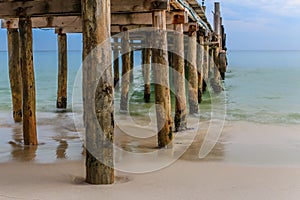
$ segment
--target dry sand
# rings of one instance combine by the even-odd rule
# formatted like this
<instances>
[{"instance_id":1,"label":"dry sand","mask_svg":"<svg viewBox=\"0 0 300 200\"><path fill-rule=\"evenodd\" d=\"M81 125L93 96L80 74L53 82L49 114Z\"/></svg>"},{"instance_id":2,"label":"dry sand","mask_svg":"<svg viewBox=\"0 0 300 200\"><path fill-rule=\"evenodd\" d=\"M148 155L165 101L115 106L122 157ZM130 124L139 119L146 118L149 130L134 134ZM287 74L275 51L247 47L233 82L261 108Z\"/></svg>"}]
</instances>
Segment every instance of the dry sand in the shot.
<instances>
[{"instance_id":1,"label":"dry sand","mask_svg":"<svg viewBox=\"0 0 300 200\"><path fill-rule=\"evenodd\" d=\"M197 200L204 199L213 200L226 199L230 200L249 199L273 199L300 199L300 125L269 125L235 122L227 122L219 142L209 156L202 161L197 158L199 147L203 138L201 134L197 136L193 144L183 156L173 164L163 169L151 173L137 174L130 174L122 172L116 172L117 180L115 184L110 186L97 186L84 184L84 161L63 160L48 164L40 164L36 162L6 161L0 165L0 199L103 199L108 200L117 199L182 200ZM4 130L0 128L1 133Z\"/></svg>"}]
</instances>

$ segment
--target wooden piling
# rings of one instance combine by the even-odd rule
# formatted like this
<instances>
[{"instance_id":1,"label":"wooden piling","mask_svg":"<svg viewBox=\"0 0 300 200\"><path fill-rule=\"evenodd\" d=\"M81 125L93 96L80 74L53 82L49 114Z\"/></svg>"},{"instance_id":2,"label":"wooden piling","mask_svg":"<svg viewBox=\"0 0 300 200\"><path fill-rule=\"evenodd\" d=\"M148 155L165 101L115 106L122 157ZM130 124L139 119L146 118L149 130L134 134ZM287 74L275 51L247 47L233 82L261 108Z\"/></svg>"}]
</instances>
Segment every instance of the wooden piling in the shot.
<instances>
[{"instance_id":1,"label":"wooden piling","mask_svg":"<svg viewBox=\"0 0 300 200\"><path fill-rule=\"evenodd\" d=\"M151 50L149 47L150 39L145 39L145 48L142 49L142 67L144 82L144 99L146 103L148 103L150 102L151 92L151 87L150 83L151 79L150 75L151 63Z\"/></svg>"},{"instance_id":2,"label":"wooden piling","mask_svg":"<svg viewBox=\"0 0 300 200\"><path fill-rule=\"evenodd\" d=\"M199 31L198 34L197 54L197 62L198 80L198 103L200 103L202 102L203 86L203 69L204 51L204 36L203 32Z\"/></svg>"},{"instance_id":3,"label":"wooden piling","mask_svg":"<svg viewBox=\"0 0 300 200\"><path fill-rule=\"evenodd\" d=\"M209 50L209 57L210 55L209 64L209 70L210 70L209 75L209 79L212 89L213 87L214 92L218 92L222 91L220 75L220 73L216 61L217 63L216 56L216 49L212 47Z\"/></svg>"},{"instance_id":4,"label":"wooden piling","mask_svg":"<svg viewBox=\"0 0 300 200\"><path fill-rule=\"evenodd\" d=\"M188 66L188 83L189 81L188 90L189 112L191 114L196 114L199 112L198 103L198 81L197 62L197 56L196 58L197 50L197 43L196 38L197 40L196 34L197 36L196 27L194 26L190 26L188 36L189 34L188 45L188 52L187 56Z\"/></svg>"},{"instance_id":5,"label":"wooden piling","mask_svg":"<svg viewBox=\"0 0 300 200\"><path fill-rule=\"evenodd\" d=\"M57 108L64 109L68 108L67 107L67 76L68 72L67 61L67 35L62 33L58 33L57 35L58 45L58 80L57 99Z\"/></svg>"},{"instance_id":6,"label":"wooden piling","mask_svg":"<svg viewBox=\"0 0 300 200\"><path fill-rule=\"evenodd\" d=\"M212 55L214 64L213 67L213 83L212 85L215 92L221 92L222 90L222 86L220 68L219 69L220 64L219 57L220 52L219 47L212 49Z\"/></svg>"},{"instance_id":7,"label":"wooden piling","mask_svg":"<svg viewBox=\"0 0 300 200\"><path fill-rule=\"evenodd\" d=\"M82 30L83 34L83 59L88 59L84 61L83 68L83 86L85 87L84 98L85 119L86 143L86 182L93 184L112 184L114 181L114 176L113 145L114 121L113 98L113 84L112 69L110 65L111 61L111 48L109 39L110 37L110 25L110 0L81 0L83 26ZM100 47L97 45L103 44L105 41L105 47ZM101 72L101 77L96 77L100 74Z\"/></svg>"},{"instance_id":8,"label":"wooden piling","mask_svg":"<svg viewBox=\"0 0 300 200\"><path fill-rule=\"evenodd\" d=\"M125 28L123 28L122 47L122 81L121 88L122 86L121 92L120 111L123 112L127 112L128 110L128 95L130 83L130 67L131 69L130 60L130 52L129 35L128 30Z\"/></svg>"},{"instance_id":9,"label":"wooden piling","mask_svg":"<svg viewBox=\"0 0 300 200\"><path fill-rule=\"evenodd\" d=\"M30 17L19 17L19 26L20 48L20 60L22 77L23 99L23 129L24 145L37 145L38 143L37 139L36 122L36 99L35 82L33 62L32 43L32 25Z\"/></svg>"},{"instance_id":10,"label":"wooden piling","mask_svg":"<svg viewBox=\"0 0 300 200\"><path fill-rule=\"evenodd\" d=\"M203 62L203 85L202 89L204 93L207 89L209 78L209 47L207 43L208 43L208 38L206 37L204 37L204 42L203 49L204 47Z\"/></svg>"},{"instance_id":11,"label":"wooden piling","mask_svg":"<svg viewBox=\"0 0 300 200\"><path fill-rule=\"evenodd\" d=\"M116 36L114 39L114 43L115 43L113 52L114 58L113 66L114 68L114 85L115 89L119 89L117 88L116 88L119 83L119 51L118 46L115 45L118 43L118 39Z\"/></svg>"},{"instance_id":12,"label":"wooden piling","mask_svg":"<svg viewBox=\"0 0 300 200\"><path fill-rule=\"evenodd\" d=\"M7 29L8 46L9 72L10 83L12 96L13 116L15 122L22 122L22 79L20 62L19 55L19 34L18 29Z\"/></svg>"},{"instance_id":13,"label":"wooden piling","mask_svg":"<svg viewBox=\"0 0 300 200\"><path fill-rule=\"evenodd\" d=\"M186 96L185 83L185 72L184 51L184 41L183 28L183 24L174 24L174 46L177 48L174 48L173 60L174 78L174 90L176 99L175 106L175 115L174 119L175 125L175 131L181 131L186 129L187 127L187 121L186 117L187 113L186 104L186 99L185 94Z\"/></svg>"},{"instance_id":14,"label":"wooden piling","mask_svg":"<svg viewBox=\"0 0 300 200\"><path fill-rule=\"evenodd\" d=\"M152 65L154 77L155 89L155 96L156 112L158 132L158 146L161 148L171 146L171 142L173 139L172 125L171 108L170 94L169 83L169 72L168 61L167 44L166 21L166 11L153 11L153 25L157 30L153 33L154 37L152 40L153 41L152 58Z\"/></svg>"},{"instance_id":15,"label":"wooden piling","mask_svg":"<svg viewBox=\"0 0 300 200\"><path fill-rule=\"evenodd\" d=\"M215 7L214 16L214 22L215 40L218 44L212 51L212 55L214 60L213 71L213 77L212 81L213 81L212 85L215 92L220 92L222 89L221 82L220 65L219 59L220 49L222 46L221 27L221 21L220 4L219 2L215 2L214 9Z\"/></svg>"},{"instance_id":16,"label":"wooden piling","mask_svg":"<svg viewBox=\"0 0 300 200\"><path fill-rule=\"evenodd\" d=\"M133 47L130 53L130 83L133 83L134 79L134 50Z\"/></svg>"}]
</instances>

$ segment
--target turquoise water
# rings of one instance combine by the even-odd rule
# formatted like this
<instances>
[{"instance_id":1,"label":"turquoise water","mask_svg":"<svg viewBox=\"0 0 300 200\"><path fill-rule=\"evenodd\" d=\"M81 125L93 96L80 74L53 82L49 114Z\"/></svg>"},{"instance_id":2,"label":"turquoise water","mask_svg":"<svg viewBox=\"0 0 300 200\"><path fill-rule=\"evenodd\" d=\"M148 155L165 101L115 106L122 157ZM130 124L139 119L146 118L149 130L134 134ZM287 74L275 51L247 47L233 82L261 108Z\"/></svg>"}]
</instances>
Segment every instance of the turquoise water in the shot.
<instances>
[{"instance_id":1,"label":"turquoise water","mask_svg":"<svg viewBox=\"0 0 300 200\"><path fill-rule=\"evenodd\" d=\"M228 51L229 61L228 72L226 76L225 87L227 99L227 120L242 121L250 121L262 123L277 123L300 124L300 106L299 102L300 98L300 51ZM34 62L37 92L37 112L54 112L56 103L57 71L57 52L34 52ZM7 113L11 110L11 99L8 76L7 63L7 52L0 52L0 111ZM68 72L68 94L69 100L68 107L71 108L71 99L74 80L77 72L81 64L81 51L73 51L68 54L69 71ZM137 68L135 71L135 86L130 105L131 112L137 114L144 111L139 105L142 103L143 95L143 87L141 69ZM206 115L209 111L210 105L209 94L204 95L204 102L201 106L202 110L202 115ZM136 54L136 64L140 65L140 60ZM148 104L149 109L152 106Z\"/></svg>"},{"instance_id":2,"label":"turquoise water","mask_svg":"<svg viewBox=\"0 0 300 200\"><path fill-rule=\"evenodd\" d=\"M225 83L225 87L227 92L227 99L228 103L227 118L229 120L235 120L250 121L264 123L300 123L300 106L299 102L300 98L300 75L300 51L235 51L229 52L230 66Z\"/></svg>"},{"instance_id":3,"label":"turquoise water","mask_svg":"<svg viewBox=\"0 0 300 200\"><path fill-rule=\"evenodd\" d=\"M44 112L50 112L55 111L56 103L57 81L57 59L57 52L53 51L49 52L34 52L34 63L36 83L36 91L37 107L37 111ZM7 52L0 52L0 111L11 111L11 99L8 70ZM68 53L68 96L70 100L72 95L72 88L76 74L81 64L81 51L72 51ZM72 105L69 103L69 108Z\"/></svg>"}]
</instances>

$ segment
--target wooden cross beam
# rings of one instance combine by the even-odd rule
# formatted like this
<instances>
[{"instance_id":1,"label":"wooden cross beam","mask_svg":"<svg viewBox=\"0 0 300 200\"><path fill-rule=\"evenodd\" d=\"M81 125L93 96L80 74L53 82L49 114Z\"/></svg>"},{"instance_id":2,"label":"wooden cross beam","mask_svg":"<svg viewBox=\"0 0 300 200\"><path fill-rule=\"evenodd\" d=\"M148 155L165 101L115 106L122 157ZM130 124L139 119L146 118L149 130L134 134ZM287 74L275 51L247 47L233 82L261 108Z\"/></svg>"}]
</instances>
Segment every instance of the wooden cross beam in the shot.
<instances>
[{"instance_id":1,"label":"wooden cross beam","mask_svg":"<svg viewBox=\"0 0 300 200\"><path fill-rule=\"evenodd\" d=\"M33 0L29 1L7 0L0 0L0 18L16 18L20 16L31 16L29 17L38 16L65 16L74 15L81 16L81 0ZM156 10L168 10L170 7L169 0L111 0L111 13L129 13L144 12L148 12Z\"/></svg>"},{"instance_id":2,"label":"wooden cross beam","mask_svg":"<svg viewBox=\"0 0 300 200\"><path fill-rule=\"evenodd\" d=\"M32 28L55 28L60 29L61 33L78 33L82 32L82 20L80 16L54 16L56 17L50 16L52 17L32 17ZM117 33L121 32L123 26L130 27L131 29L135 28L139 28L147 26L152 26L152 13L119 13L111 15L112 32ZM184 11L177 11L175 12L167 12L167 24L187 23L188 21L187 13ZM19 18L6 18L4 21L3 19L1 24L2 28L18 28L18 24Z\"/></svg>"},{"instance_id":3,"label":"wooden cross beam","mask_svg":"<svg viewBox=\"0 0 300 200\"><path fill-rule=\"evenodd\" d=\"M81 1L79 0L42 0L20 1L6 1L2 0L1 2L0 0L0 18L15 18L21 16L56 16L77 15L81 15Z\"/></svg>"}]
</instances>

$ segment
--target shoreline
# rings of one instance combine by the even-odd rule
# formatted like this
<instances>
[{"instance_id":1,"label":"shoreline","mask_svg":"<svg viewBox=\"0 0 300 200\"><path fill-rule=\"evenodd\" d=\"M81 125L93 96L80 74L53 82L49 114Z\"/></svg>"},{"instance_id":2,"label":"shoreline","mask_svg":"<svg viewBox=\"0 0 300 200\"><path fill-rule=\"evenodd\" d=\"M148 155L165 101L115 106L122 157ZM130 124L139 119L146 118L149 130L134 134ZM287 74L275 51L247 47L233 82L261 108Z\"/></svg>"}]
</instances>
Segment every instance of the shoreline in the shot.
<instances>
[{"instance_id":1,"label":"shoreline","mask_svg":"<svg viewBox=\"0 0 300 200\"><path fill-rule=\"evenodd\" d=\"M197 157L200 145L205 134L203 130L199 132L189 149L177 160L165 168L152 172L139 174L127 173L116 170L116 183L109 186L101 186L89 185L84 182L85 170L85 163L82 154L77 160L73 158L55 160L55 149L41 149L36 151L36 158L47 157L57 161L48 163L35 161L10 160L0 164L0 199L64 199L80 199L89 198L94 199L99 197L110 200L119 199L130 199L134 200L143 199L172 199L177 200L186 199L190 200L201 199L237 199L298 199L300 192L300 162L297 158L300 147L300 136L297 136L300 130L300 125L269 125L245 122L230 122L226 121L220 140L208 157L202 160ZM137 144L127 139L127 144L121 147L133 150L151 150L154 144ZM80 154L81 144L72 144L72 139L65 138L69 145L65 152L67 156L71 152ZM62 123L55 129L51 130L49 124L39 127L40 132L49 133L60 129L67 124ZM0 126L0 131L3 135L4 128ZM76 151L67 149L76 146ZM119 142L126 141L124 136Z\"/></svg>"}]
</instances>

